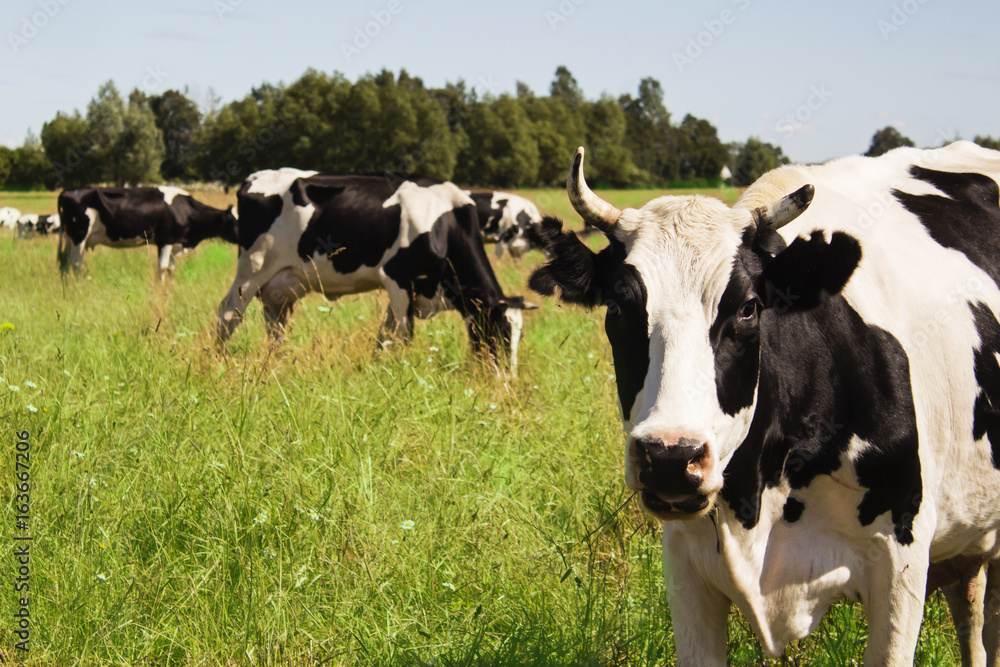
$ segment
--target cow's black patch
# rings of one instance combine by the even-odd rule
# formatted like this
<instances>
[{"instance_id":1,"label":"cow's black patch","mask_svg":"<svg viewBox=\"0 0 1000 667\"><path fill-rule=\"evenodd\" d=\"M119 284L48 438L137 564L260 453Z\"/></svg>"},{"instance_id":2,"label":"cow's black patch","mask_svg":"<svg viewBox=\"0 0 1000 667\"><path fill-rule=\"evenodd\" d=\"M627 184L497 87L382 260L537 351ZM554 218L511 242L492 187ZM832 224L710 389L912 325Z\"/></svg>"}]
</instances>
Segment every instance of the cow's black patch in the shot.
<instances>
[{"instance_id":1,"label":"cow's black patch","mask_svg":"<svg viewBox=\"0 0 1000 667\"><path fill-rule=\"evenodd\" d=\"M400 210L398 206L383 207L382 203L395 192L385 179L374 176L346 176L319 174L311 177L297 179L292 185L293 203L297 206L314 205L315 210L298 242L298 255L306 261L318 255L326 257L338 273L349 274L365 266L376 267L396 241L400 232Z\"/></svg>"},{"instance_id":2,"label":"cow's black patch","mask_svg":"<svg viewBox=\"0 0 1000 667\"><path fill-rule=\"evenodd\" d=\"M607 310L605 320L605 331L611 345L616 375L616 381L623 420L629 420L636 396L643 387L649 364L649 343L647 305L647 289L636 267L623 263L613 278L610 288L605 290Z\"/></svg>"},{"instance_id":3,"label":"cow's black patch","mask_svg":"<svg viewBox=\"0 0 1000 667\"><path fill-rule=\"evenodd\" d=\"M748 308L760 306L755 290L755 276L760 274L760 258L745 245L738 250L728 284L720 301L717 318L710 328L709 337L714 351L716 391L720 406L726 414L732 416L752 405L759 374L760 343L759 334L759 311L747 318Z\"/></svg>"},{"instance_id":4,"label":"cow's black patch","mask_svg":"<svg viewBox=\"0 0 1000 667\"><path fill-rule=\"evenodd\" d=\"M561 220L547 216L540 222L527 227L527 239L551 258L547 264L533 272L529 280L529 288L551 297L558 287L562 301L592 307L602 304L608 306L605 321L605 329L612 347L620 405L624 419L629 419L634 400L643 385L649 366L649 343L646 287L637 268L624 263L625 253L624 246L614 238L598 253L594 253L572 232L563 232Z\"/></svg>"},{"instance_id":5,"label":"cow's black patch","mask_svg":"<svg viewBox=\"0 0 1000 667\"><path fill-rule=\"evenodd\" d=\"M897 540L902 544L912 543L912 521L921 504L921 482L917 427L909 376L909 361L900 343L888 331L866 324L839 294L813 310L780 313L773 309L765 310L761 322L761 369L756 410L747 439L738 447L726 469L722 495L745 527L755 526L759 518L761 493L765 487L777 485L785 477L793 490L806 487L817 477L837 471L854 435L868 444L854 462L858 482L866 489L857 510L861 525L870 525L881 513L890 512Z\"/></svg>"},{"instance_id":6,"label":"cow's black patch","mask_svg":"<svg viewBox=\"0 0 1000 667\"><path fill-rule=\"evenodd\" d=\"M979 391L975 401L973 435L978 442L985 434L990 441L993 466L1000 468L1000 367L996 356L1000 351L1000 324L989 307L981 303L970 303L969 307L973 315L980 342L974 353L974 368Z\"/></svg>"},{"instance_id":7,"label":"cow's black patch","mask_svg":"<svg viewBox=\"0 0 1000 667\"><path fill-rule=\"evenodd\" d=\"M909 211L916 215L933 239L942 246L960 251L991 277L996 284L1000 286L1000 236L996 233L1000 226L1000 189L993 179L982 174L941 172L913 165L909 170L913 177L931 184L946 195L915 195L896 189L892 193Z\"/></svg>"},{"instance_id":8,"label":"cow's black patch","mask_svg":"<svg viewBox=\"0 0 1000 667\"><path fill-rule=\"evenodd\" d=\"M789 523L795 523L800 519L806 506L799 500L792 497L788 497L783 507L783 520Z\"/></svg>"},{"instance_id":9,"label":"cow's black patch","mask_svg":"<svg viewBox=\"0 0 1000 667\"><path fill-rule=\"evenodd\" d=\"M267 233L280 215L283 204L282 197L277 194L273 195L253 194L248 193L250 183L244 183L238 193L238 202L237 207L239 218L239 244L242 249L247 250L252 246L261 235Z\"/></svg>"}]
</instances>

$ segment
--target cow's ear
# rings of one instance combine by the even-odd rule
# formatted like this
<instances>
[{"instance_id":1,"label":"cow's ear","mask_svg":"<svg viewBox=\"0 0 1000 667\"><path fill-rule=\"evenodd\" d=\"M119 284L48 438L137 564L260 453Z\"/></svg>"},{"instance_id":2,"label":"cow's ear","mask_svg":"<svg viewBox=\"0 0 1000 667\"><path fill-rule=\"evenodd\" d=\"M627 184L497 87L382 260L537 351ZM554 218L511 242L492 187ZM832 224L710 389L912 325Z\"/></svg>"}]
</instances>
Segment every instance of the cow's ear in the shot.
<instances>
[{"instance_id":1,"label":"cow's ear","mask_svg":"<svg viewBox=\"0 0 1000 667\"><path fill-rule=\"evenodd\" d=\"M761 278L761 293L765 307L773 307L779 310L806 310L817 306L827 298L840 292L846 284L859 264L862 254L860 245L855 238L843 232L834 232L828 243L822 231L814 231L809 239L798 237L785 249L778 253L764 269Z\"/></svg>"},{"instance_id":2,"label":"cow's ear","mask_svg":"<svg viewBox=\"0 0 1000 667\"><path fill-rule=\"evenodd\" d=\"M551 296L559 288L561 301L595 307L602 300L598 273L598 255L592 251L572 232L562 232L562 221L553 217L545 217L540 223L532 224L527 230L527 236L532 245L543 251L549 258L549 262L532 273L528 283L529 287L540 294Z\"/></svg>"}]
</instances>

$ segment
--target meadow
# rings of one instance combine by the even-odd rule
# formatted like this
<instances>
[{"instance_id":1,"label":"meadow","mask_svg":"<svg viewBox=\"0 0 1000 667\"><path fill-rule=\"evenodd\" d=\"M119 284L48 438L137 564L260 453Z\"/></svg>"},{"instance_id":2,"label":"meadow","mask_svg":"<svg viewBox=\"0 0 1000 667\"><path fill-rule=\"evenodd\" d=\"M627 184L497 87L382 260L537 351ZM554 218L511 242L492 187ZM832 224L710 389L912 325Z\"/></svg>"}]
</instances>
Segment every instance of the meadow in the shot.
<instances>
[{"instance_id":1,"label":"meadow","mask_svg":"<svg viewBox=\"0 0 1000 667\"><path fill-rule=\"evenodd\" d=\"M451 312L417 323L412 345L376 352L375 338L385 307L384 294L361 295L330 303L314 295L301 302L282 347L269 346L257 303L223 355L213 343L215 311L234 274L235 248L210 241L182 258L171 285L156 281L153 249L96 250L87 256L85 275L61 281L56 270L56 238L19 239L0 231L0 426L3 430L5 495L0 518L7 556L0 571L0 654L32 664L549 665L672 665L670 621L663 591L660 528L644 518L622 480L623 435L616 405L613 369L600 313L560 305L526 291L526 276L543 258L533 251L519 265L505 259L495 265L505 291L543 304L527 315L517 376L499 373L470 355L462 321ZM836 604L817 633L791 647L782 660L765 661L745 619L731 614L729 659L733 665L848 665L861 662L867 632L859 605ZM15 533L14 440L20 430L30 433L31 499L30 652L15 651L12 544ZM942 598L936 593L926 607L917 665L959 665L955 634ZM0 194L0 203L43 214L55 211L54 193ZM528 190L521 193L579 227L561 190ZM640 204L658 191L604 192L617 206ZM232 201L234 193L209 192L202 198L216 206ZM733 202L736 190L712 191Z\"/></svg>"}]
</instances>

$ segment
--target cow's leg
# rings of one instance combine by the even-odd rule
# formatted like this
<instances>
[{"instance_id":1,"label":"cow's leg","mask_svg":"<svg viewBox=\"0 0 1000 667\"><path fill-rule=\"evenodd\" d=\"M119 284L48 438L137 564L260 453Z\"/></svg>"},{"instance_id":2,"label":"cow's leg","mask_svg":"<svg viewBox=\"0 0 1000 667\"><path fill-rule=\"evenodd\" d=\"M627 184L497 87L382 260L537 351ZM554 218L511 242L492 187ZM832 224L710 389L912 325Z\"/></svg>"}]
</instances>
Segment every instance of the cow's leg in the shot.
<instances>
[{"instance_id":1,"label":"cow's leg","mask_svg":"<svg viewBox=\"0 0 1000 667\"><path fill-rule=\"evenodd\" d=\"M168 272L172 270L173 259L172 258L172 245L158 246L158 270L159 278L161 282L165 281L167 276Z\"/></svg>"},{"instance_id":2,"label":"cow's leg","mask_svg":"<svg viewBox=\"0 0 1000 667\"><path fill-rule=\"evenodd\" d=\"M269 337L276 342L282 342L288 320L298 300L304 296L308 290L301 280L290 269L285 269L277 274L260 289L259 294L263 306Z\"/></svg>"},{"instance_id":3,"label":"cow's leg","mask_svg":"<svg viewBox=\"0 0 1000 667\"><path fill-rule=\"evenodd\" d=\"M987 576L986 567L979 567L967 573L959 582L941 587L948 604L957 634L963 667L986 667L986 652L983 645L984 632L984 598L986 590Z\"/></svg>"},{"instance_id":4,"label":"cow's leg","mask_svg":"<svg viewBox=\"0 0 1000 667\"><path fill-rule=\"evenodd\" d=\"M379 332L378 341L380 346L385 347L386 342L394 337L407 343L412 335L413 314L411 306L413 302L408 291L400 287L394 281L390 281L386 288L389 296L389 304L385 318Z\"/></svg>"},{"instance_id":5,"label":"cow's leg","mask_svg":"<svg viewBox=\"0 0 1000 667\"><path fill-rule=\"evenodd\" d=\"M74 273L79 274L82 270L87 239L85 238L79 245L74 243L67 233L61 234L58 256L60 268L63 273L68 272L69 268L73 269Z\"/></svg>"},{"instance_id":6,"label":"cow's leg","mask_svg":"<svg viewBox=\"0 0 1000 667\"><path fill-rule=\"evenodd\" d=\"M217 342L220 346L227 341L242 321L247 304L257 295L261 284L269 279L271 275L252 271L250 264L249 253L242 253L238 261L237 274L231 287L219 307L217 323Z\"/></svg>"},{"instance_id":7,"label":"cow's leg","mask_svg":"<svg viewBox=\"0 0 1000 667\"><path fill-rule=\"evenodd\" d=\"M868 569L868 589L863 601L869 626L869 637L864 656L865 667L912 667L923 614L929 561L928 550L915 543L908 547L900 547L892 537L883 537L877 542L878 548L872 551L873 558Z\"/></svg>"},{"instance_id":8,"label":"cow's leg","mask_svg":"<svg viewBox=\"0 0 1000 667\"><path fill-rule=\"evenodd\" d=\"M985 565L986 577L986 583L984 596L983 613L984 617L982 638L986 655L986 664L990 667L1000 667L1000 561L994 560Z\"/></svg>"},{"instance_id":9,"label":"cow's leg","mask_svg":"<svg viewBox=\"0 0 1000 667\"><path fill-rule=\"evenodd\" d=\"M692 565L691 557L686 549L680 548L680 539L670 540L665 529L663 537L663 563L668 603L673 627L677 657L677 667L725 667L727 656L727 623L731 602L718 589L705 582Z\"/></svg>"}]
</instances>

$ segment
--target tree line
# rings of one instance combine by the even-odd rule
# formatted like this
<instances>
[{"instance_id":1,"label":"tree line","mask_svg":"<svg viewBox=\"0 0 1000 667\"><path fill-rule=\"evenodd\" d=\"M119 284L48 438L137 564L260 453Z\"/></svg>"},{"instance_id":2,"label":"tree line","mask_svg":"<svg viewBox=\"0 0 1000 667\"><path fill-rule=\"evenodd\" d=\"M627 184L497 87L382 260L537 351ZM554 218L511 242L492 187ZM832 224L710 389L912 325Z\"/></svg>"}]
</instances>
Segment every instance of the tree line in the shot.
<instances>
[{"instance_id":1,"label":"tree line","mask_svg":"<svg viewBox=\"0 0 1000 667\"><path fill-rule=\"evenodd\" d=\"M558 67L547 96L538 95L518 81L515 94L480 95L463 81L433 89L403 70L397 75L386 70L350 81L338 73L328 74L311 69L290 85L261 85L239 100L203 112L183 91L171 90L153 96L136 89L125 100L112 81L103 84L84 112L60 113L43 125L40 136L29 134L22 146L12 149L0 146L0 187L71 187L97 183L126 184L203 181L235 187L254 170L287 166L330 172L389 170L425 175L464 184L504 187L562 185L570 156L579 144L588 147L588 178L602 186L718 184L724 166L729 168L734 185L747 185L769 170L788 161L780 148L752 137L745 143L723 144L711 122L688 115L675 124L666 108L661 84L653 78L642 79L636 93L588 101L567 67ZM879 146L907 140L891 127Z\"/></svg>"}]
</instances>

